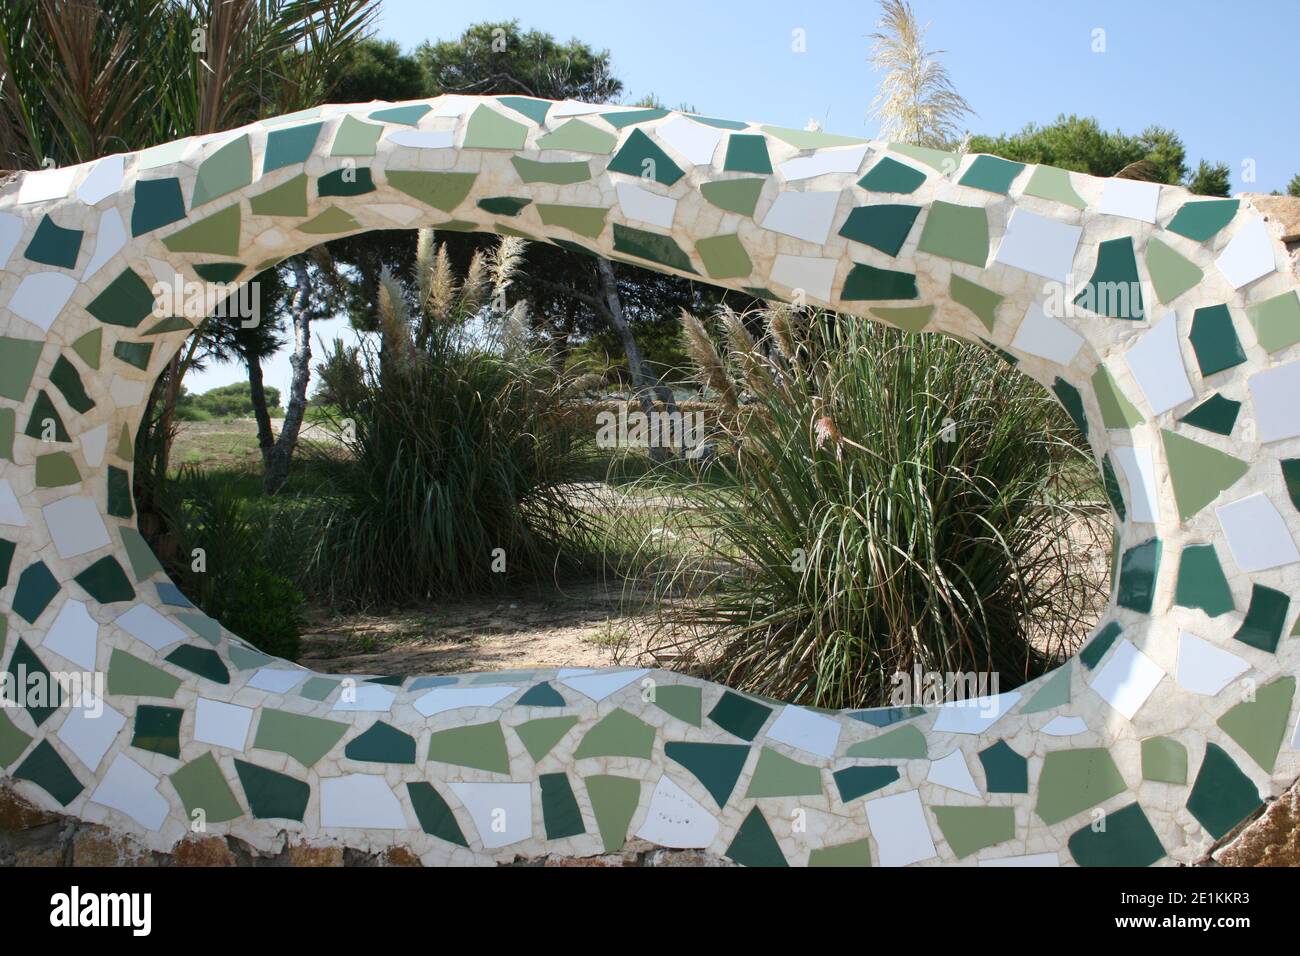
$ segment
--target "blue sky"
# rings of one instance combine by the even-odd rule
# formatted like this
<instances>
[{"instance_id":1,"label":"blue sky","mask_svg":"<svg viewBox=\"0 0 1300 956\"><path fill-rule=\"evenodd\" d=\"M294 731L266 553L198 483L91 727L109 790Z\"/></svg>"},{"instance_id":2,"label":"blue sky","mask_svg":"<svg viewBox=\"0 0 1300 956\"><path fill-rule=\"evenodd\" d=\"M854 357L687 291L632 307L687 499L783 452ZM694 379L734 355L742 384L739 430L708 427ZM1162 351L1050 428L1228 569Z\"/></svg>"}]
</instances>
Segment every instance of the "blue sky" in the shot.
<instances>
[{"instance_id":1,"label":"blue sky","mask_svg":"<svg viewBox=\"0 0 1300 956\"><path fill-rule=\"evenodd\" d=\"M977 112L967 122L974 133L1008 132L1067 113L1095 116L1103 127L1135 133L1152 124L1167 126L1183 137L1191 167L1201 158L1230 164L1233 192L1282 190L1300 168L1300 125L1295 120L1294 43L1300 32L1300 4L1294 0L1240 0L1229 7L1211 0L1096 0L1069 4L1051 0L912 0L919 20L931 22L927 46L941 51L956 86ZM453 39L473 22L518 18L522 25L608 49L630 102L652 92L668 105L688 104L704 113L798 127L815 117L828 132L874 136L877 126L866 114L878 82L866 59L879 8L875 0L791 2L768 0L480 0L452 3L425 0L383 0L377 32L410 50L425 39ZM225 365L187 379L187 387L197 392L244 378L242 366ZM290 379L286 352L267 363L267 382L284 390ZM342 322L317 323L316 333L332 339ZM792 51L794 30L803 30L807 52ZM1096 30L1104 31L1104 52L1093 52Z\"/></svg>"}]
</instances>

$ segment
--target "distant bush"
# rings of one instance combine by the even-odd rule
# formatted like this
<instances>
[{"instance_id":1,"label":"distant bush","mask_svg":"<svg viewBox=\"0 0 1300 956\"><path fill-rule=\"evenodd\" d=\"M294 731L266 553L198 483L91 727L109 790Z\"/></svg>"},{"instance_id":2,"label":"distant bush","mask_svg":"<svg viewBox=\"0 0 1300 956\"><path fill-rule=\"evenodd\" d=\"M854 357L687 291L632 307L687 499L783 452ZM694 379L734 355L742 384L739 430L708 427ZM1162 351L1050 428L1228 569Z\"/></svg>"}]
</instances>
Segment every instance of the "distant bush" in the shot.
<instances>
[{"instance_id":1,"label":"distant bush","mask_svg":"<svg viewBox=\"0 0 1300 956\"><path fill-rule=\"evenodd\" d=\"M254 412L250 385L246 382L239 382L218 387L197 395L186 393L182 395L177 404L177 418L182 421L207 421L218 418L243 418L252 417ZM284 411L280 406L280 391L267 385L265 392L269 414L273 417L282 417Z\"/></svg>"}]
</instances>

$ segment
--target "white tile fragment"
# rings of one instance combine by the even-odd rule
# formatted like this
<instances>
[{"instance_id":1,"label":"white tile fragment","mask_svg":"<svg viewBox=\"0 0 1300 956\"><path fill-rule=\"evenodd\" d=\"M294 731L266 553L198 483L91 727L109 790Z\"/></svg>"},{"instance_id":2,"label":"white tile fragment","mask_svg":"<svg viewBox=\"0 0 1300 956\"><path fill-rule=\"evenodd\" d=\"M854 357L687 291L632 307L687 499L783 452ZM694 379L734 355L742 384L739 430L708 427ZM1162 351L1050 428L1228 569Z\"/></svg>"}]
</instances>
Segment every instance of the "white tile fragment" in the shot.
<instances>
[{"instance_id":1,"label":"white tile fragment","mask_svg":"<svg viewBox=\"0 0 1300 956\"><path fill-rule=\"evenodd\" d=\"M147 829L156 831L165 821L170 809L169 801L158 792L159 779L124 754L119 753L90 797L91 801L122 812Z\"/></svg>"},{"instance_id":2,"label":"white tile fragment","mask_svg":"<svg viewBox=\"0 0 1300 956\"><path fill-rule=\"evenodd\" d=\"M1193 693L1211 696L1216 695L1235 678L1250 669L1249 663L1240 657L1185 631L1180 633L1178 651L1176 680L1179 686Z\"/></svg>"},{"instance_id":3,"label":"white tile fragment","mask_svg":"<svg viewBox=\"0 0 1300 956\"><path fill-rule=\"evenodd\" d=\"M801 239L819 245L826 243L840 196L840 192L819 192L784 192L777 195L761 224L764 229Z\"/></svg>"},{"instance_id":4,"label":"white tile fragment","mask_svg":"<svg viewBox=\"0 0 1300 956\"><path fill-rule=\"evenodd\" d=\"M1111 454L1124 473L1129 489L1128 507L1132 520L1137 523L1156 523L1159 519L1159 500L1156 484L1155 469L1151 449L1146 446L1114 446Z\"/></svg>"},{"instance_id":5,"label":"white tile fragment","mask_svg":"<svg viewBox=\"0 0 1300 956\"><path fill-rule=\"evenodd\" d=\"M1041 304L1036 302L1030 305L1011 344L1011 349L1038 356L1065 366L1071 363L1083 344L1083 338L1058 319L1047 315Z\"/></svg>"},{"instance_id":6,"label":"white tile fragment","mask_svg":"<svg viewBox=\"0 0 1300 956\"><path fill-rule=\"evenodd\" d=\"M1220 524L1224 531L1235 562L1242 571L1253 572L1279 567L1300 561L1300 554L1282 516L1263 492L1215 508Z\"/></svg>"},{"instance_id":7,"label":"white tile fragment","mask_svg":"<svg viewBox=\"0 0 1300 956\"><path fill-rule=\"evenodd\" d=\"M42 642L42 647L51 650L87 671L93 671L96 665L99 625L89 613L86 604L74 599L68 599L61 608Z\"/></svg>"},{"instance_id":8,"label":"white tile fragment","mask_svg":"<svg viewBox=\"0 0 1300 956\"><path fill-rule=\"evenodd\" d=\"M1060 222L1019 209L1014 209L1004 235L994 256L995 261L1050 279L1065 282L1071 275L1075 256L1083 227Z\"/></svg>"},{"instance_id":9,"label":"white tile fragment","mask_svg":"<svg viewBox=\"0 0 1300 956\"><path fill-rule=\"evenodd\" d=\"M1104 181L1103 193L1097 211L1102 214L1125 217L1155 224L1160 190L1160 184L1135 180L1110 178Z\"/></svg>"},{"instance_id":10,"label":"white tile fragment","mask_svg":"<svg viewBox=\"0 0 1300 956\"><path fill-rule=\"evenodd\" d=\"M784 179L788 182L800 181L829 173L855 173L859 169L868 150L868 146L864 144L851 147L819 150L808 156L798 156L779 164L779 170Z\"/></svg>"},{"instance_id":11,"label":"white tile fragment","mask_svg":"<svg viewBox=\"0 0 1300 956\"><path fill-rule=\"evenodd\" d=\"M77 165L59 168L22 173L22 180L19 188L18 201L19 205L63 199L67 197L70 191L72 182L78 170Z\"/></svg>"},{"instance_id":12,"label":"white tile fragment","mask_svg":"<svg viewBox=\"0 0 1300 956\"><path fill-rule=\"evenodd\" d=\"M639 679L649 672L646 668L612 673L600 671L591 674L565 678L559 682L565 686L577 691L598 702Z\"/></svg>"},{"instance_id":13,"label":"white tile fragment","mask_svg":"<svg viewBox=\"0 0 1300 956\"><path fill-rule=\"evenodd\" d=\"M770 279L773 284L797 291L802 290L808 298L828 303L832 296L832 285L838 261L832 259L781 254L776 256L770 274Z\"/></svg>"},{"instance_id":14,"label":"white tile fragment","mask_svg":"<svg viewBox=\"0 0 1300 956\"><path fill-rule=\"evenodd\" d=\"M125 155L115 154L100 159L78 187L76 193L78 199L92 207L120 190L124 179Z\"/></svg>"},{"instance_id":15,"label":"white tile fragment","mask_svg":"<svg viewBox=\"0 0 1300 956\"><path fill-rule=\"evenodd\" d=\"M227 748L239 752L244 752L254 712L251 708L200 697L197 700L194 736L195 741Z\"/></svg>"},{"instance_id":16,"label":"white tile fragment","mask_svg":"<svg viewBox=\"0 0 1300 956\"><path fill-rule=\"evenodd\" d=\"M532 812L531 783L494 783L452 782L448 785L468 811L484 847L491 850L527 839L532 835Z\"/></svg>"},{"instance_id":17,"label":"white tile fragment","mask_svg":"<svg viewBox=\"0 0 1300 956\"><path fill-rule=\"evenodd\" d=\"M912 790L903 793L868 801L866 811L871 833L878 847L879 866L904 866L932 858L937 855L918 791Z\"/></svg>"},{"instance_id":18,"label":"white tile fragment","mask_svg":"<svg viewBox=\"0 0 1300 956\"><path fill-rule=\"evenodd\" d=\"M403 830L408 825L399 800L383 776L363 773L354 773L321 779L319 784L320 802L320 824L322 828L343 828Z\"/></svg>"},{"instance_id":19,"label":"white tile fragment","mask_svg":"<svg viewBox=\"0 0 1300 956\"><path fill-rule=\"evenodd\" d=\"M619 203L627 218L647 223L665 229L671 229L677 205L677 200L651 192L632 183L620 182L615 186Z\"/></svg>"},{"instance_id":20,"label":"white tile fragment","mask_svg":"<svg viewBox=\"0 0 1300 956\"><path fill-rule=\"evenodd\" d=\"M655 137L694 165L710 165L719 142L723 134L722 130L704 125L690 120L678 114L666 120L654 128Z\"/></svg>"},{"instance_id":21,"label":"white tile fragment","mask_svg":"<svg viewBox=\"0 0 1300 956\"><path fill-rule=\"evenodd\" d=\"M42 510L51 538L60 557L66 559L79 556L109 545L111 541L95 500L88 497L70 496L48 504Z\"/></svg>"},{"instance_id":22,"label":"white tile fragment","mask_svg":"<svg viewBox=\"0 0 1300 956\"><path fill-rule=\"evenodd\" d=\"M39 328L46 333L76 288L78 280L65 274L50 272L27 274L20 283L8 304L9 310Z\"/></svg>"},{"instance_id":23,"label":"white tile fragment","mask_svg":"<svg viewBox=\"0 0 1300 956\"><path fill-rule=\"evenodd\" d=\"M149 605L136 604L118 617L114 622L116 626L130 634L157 651L186 639L186 634L180 627Z\"/></svg>"},{"instance_id":24,"label":"white tile fragment","mask_svg":"<svg viewBox=\"0 0 1300 956\"><path fill-rule=\"evenodd\" d=\"M95 772L122 729L126 724L126 719L119 711L97 699L90 707L73 706L57 732L58 737L90 771Z\"/></svg>"},{"instance_id":25,"label":"white tile fragment","mask_svg":"<svg viewBox=\"0 0 1300 956\"><path fill-rule=\"evenodd\" d=\"M941 732L965 734L977 734L985 731L1004 716L1021 698L1020 691L1011 691L998 695L992 695L948 702L938 707L938 715L933 726L934 732Z\"/></svg>"},{"instance_id":26,"label":"white tile fragment","mask_svg":"<svg viewBox=\"0 0 1300 956\"><path fill-rule=\"evenodd\" d=\"M1178 336L1176 312L1169 311L1125 353L1125 359L1154 413L1159 414L1195 397L1187 376Z\"/></svg>"},{"instance_id":27,"label":"white tile fragment","mask_svg":"<svg viewBox=\"0 0 1300 956\"><path fill-rule=\"evenodd\" d=\"M766 733L767 737L795 748L827 758L833 756L838 743L841 727L838 722L818 713L792 705L785 707Z\"/></svg>"},{"instance_id":28,"label":"white tile fragment","mask_svg":"<svg viewBox=\"0 0 1300 956\"><path fill-rule=\"evenodd\" d=\"M1248 382L1255 413L1258 438L1261 442L1271 442L1300 435L1300 414L1295 413L1300 406L1300 361L1274 367L1252 375Z\"/></svg>"},{"instance_id":29,"label":"white tile fragment","mask_svg":"<svg viewBox=\"0 0 1300 956\"><path fill-rule=\"evenodd\" d=\"M1086 720L1082 717L1058 715L1051 720L1040 729L1040 733L1050 736L1059 737L1064 737L1086 732L1088 728Z\"/></svg>"},{"instance_id":30,"label":"white tile fragment","mask_svg":"<svg viewBox=\"0 0 1300 956\"><path fill-rule=\"evenodd\" d=\"M979 796L980 792L970 771L963 752L958 749L944 757L931 762L927 778L927 782L973 796Z\"/></svg>"},{"instance_id":31,"label":"white tile fragment","mask_svg":"<svg viewBox=\"0 0 1300 956\"><path fill-rule=\"evenodd\" d=\"M485 686L483 687L436 687L413 702L413 706L422 716L426 717L452 710L469 707L487 707L492 706L519 689L514 686Z\"/></svg>"},{"instance_id":32,"label":"white tile fragment","mask_svg":"<svg viewBox=\"0 0 1300 956\"><path fill-rule=\"evenodd\" d=\"M1273 242L1263 219L1258 217L1245 222L1223 250L1216 261L1218 269L1235 289L1239 289L1265 275L1277 271Z\"/></svg>"},{"instance_id":33,"label":"white tile fragment","mask_svg":"<svg viewBox=\"0 0 1300 956\"><path fill-rule=\"evenodd\" d=\"M1165 675L1164 671L1129 640L1124 638L1110 658L1099 670L1090 685L1092 689L1127 719L1132 720Z\"/></svg>"},{"instance_id":34,"label":"white tile fragment","mask_svg":"<svg viewBox=\"0 0 1300 956\"><path fill-rule=\"evenodd\" d=\"M671 848L703 848L709 846L717 835L719 824L714 815L664 774L659 780L652 795L646 816L636 835L652 843Z\"/></svg>"}]
</instances>

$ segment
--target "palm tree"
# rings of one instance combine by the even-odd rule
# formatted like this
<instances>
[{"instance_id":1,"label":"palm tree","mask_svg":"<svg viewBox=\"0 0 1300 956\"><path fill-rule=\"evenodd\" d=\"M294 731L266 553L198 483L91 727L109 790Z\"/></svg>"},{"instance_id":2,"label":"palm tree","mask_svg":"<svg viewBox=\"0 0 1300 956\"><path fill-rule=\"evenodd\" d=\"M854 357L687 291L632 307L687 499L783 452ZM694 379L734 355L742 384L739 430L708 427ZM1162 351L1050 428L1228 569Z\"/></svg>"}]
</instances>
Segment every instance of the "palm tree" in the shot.
<instances>
[{"instance_id":1,"label":"palm tree","mask_svg":"<svg viewBox=\"0 0 1300 956\"><path fill-rule=\"evenodd\" d=\"M962 136L957 122L972 111L968 101L956 91L945 66L935 58L944 51L925 49L924 40L930 24L920 27L909 3L904 0L882 0L881 32L871 34L872 45L869 59L874 69L884 73L878 92L870 104L872 115L879 120L881 137L891 141L940 149L951 148Z\"/></svg>"}]
</instances>

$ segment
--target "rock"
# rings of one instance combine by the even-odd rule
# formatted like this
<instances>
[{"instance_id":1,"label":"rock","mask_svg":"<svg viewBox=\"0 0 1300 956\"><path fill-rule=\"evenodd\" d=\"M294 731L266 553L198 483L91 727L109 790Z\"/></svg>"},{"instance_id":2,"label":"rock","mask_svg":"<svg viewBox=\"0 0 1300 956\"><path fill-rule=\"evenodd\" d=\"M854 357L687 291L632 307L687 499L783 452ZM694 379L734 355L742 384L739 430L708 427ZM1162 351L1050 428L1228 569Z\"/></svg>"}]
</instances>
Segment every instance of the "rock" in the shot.
<instances>
[{"instance_id":1,"label":"rock","mask_svg":"<svg viewBox=\"0 0 1300 956\"><path fill-rule=\"evenodd\" d=\"M13 831L27 829L56 822L60 819L59 815L44 811L28 802L6 787L0 787L0 831Z\"/></svg>"},{"instance_id":2,"label":"rock","mask_svg":"<svg viewBox=\"0 0 1300 956\"><path fill-rule=\"evenodd\" d=\"M188 838L177 844L173 851L172 858L173 865L188 867L238 867L238 860L223 838L214 836Z\"/></svg>"},{"instance_id":3,"label":"rock","mask_svg":"<svg viewBox=\"0 0 1300 956\"><path fill-rule=\"evenodd\" d=\"M344 849L339 846L314 846L307 844L294 844L289 847L286 862L290 866L309 867L340 867L344 865Z\"/></svg>"},{"instance_id":4,"label":"rock","mask_svg":"<svg viewBox=\"0 0 1300 956\"><path fill-rule=\"evenodd\" d=\"M116 834L106 827L91 824L81 826L73 836L71 865L80 867L155 866L151 852L127 836Z\"/></svg>"},{"instance_id":5,"label":"rock","mask_svg":"<svg viewBox=\"0 0 1300 956\"><path fill-rule=\"evenodd\" d=\"M422 866L420 859L412 851L405 847L392 847L386 851L383 857L383 865L395 867L418 867Z\"/></svg>"},{"instance_id":6,"label":"rock","mask_svg":"<svg viewBox=\"0 0 1300 956\"><path fill-rule=\"evenodd\" d=\"M1296 783L1270 805L1260 817L1248 826L1230 842L1213 853L1214 860L1225 866L1272 867L1300 866L1300 783Z\"/></svg>"},{"instance_id":7,"label":"rock","mask_svg":"<svg viewBox=\"0 0 1300 956\"><path fill-rule=\"evenodd\" d=\"M22 849L15 853L14 865L18 867L60 867L64 865L64 854L62 848L57 847L33 848Z\"/></svg>"},{"instance_id":8,"label":"rock","mask_svg":"<svg viewBox=\"0 0 1300 956\"><path fill-rule=\"evenodd\" d=\"M1249 201L1255 208L1269 220L1277 224L1281 231L1283 241L1287 243L1300 242L1300 198L1288 196L1276 196L1263 194L1239 193L1239 198Z\"/></svg>"}]
</instances>

